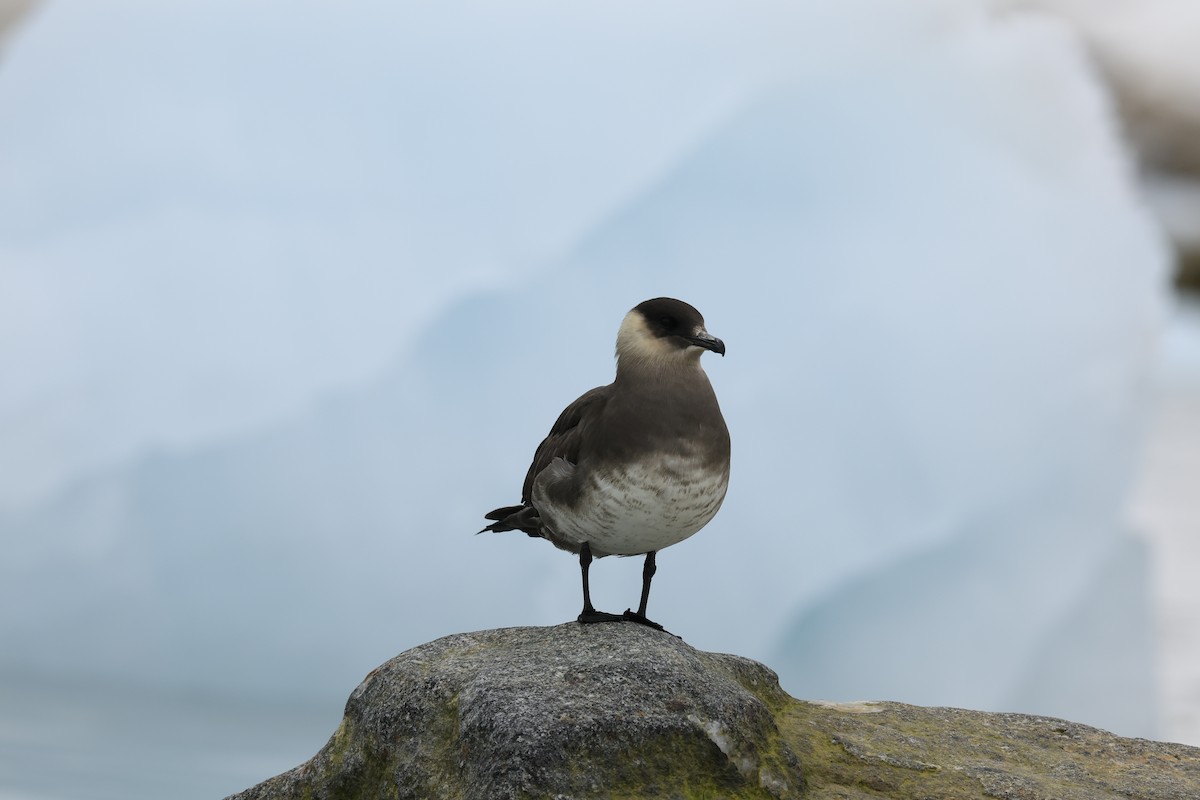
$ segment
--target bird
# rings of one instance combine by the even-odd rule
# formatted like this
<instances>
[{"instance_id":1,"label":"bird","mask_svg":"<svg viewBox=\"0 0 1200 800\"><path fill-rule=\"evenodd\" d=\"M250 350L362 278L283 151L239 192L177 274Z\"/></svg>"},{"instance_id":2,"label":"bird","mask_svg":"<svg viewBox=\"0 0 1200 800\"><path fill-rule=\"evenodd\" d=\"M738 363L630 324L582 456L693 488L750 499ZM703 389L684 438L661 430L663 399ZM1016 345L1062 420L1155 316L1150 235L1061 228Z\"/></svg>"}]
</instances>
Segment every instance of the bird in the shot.
<instances>
[{"instance_id":1,"label":"bird","mask_svg":"<svg viewBox=\"0 0 1200 800\"><path fill-rule=\"evenodd\" d=\"M520 505L500 507L484 515L491 523L478 533L519 530L579 556L584 607L576 620L584 624L628 620L664 631L663 626L646 618L647 604L658 551L694 535L715 517L726 495L730 469L730 436L714 391L699 359L707 350L725 356L725 343L708 332L700 312L682 300L660 297L639 303L624 316L616 338L616 375L612 383L587 391L564 409L536 451L524 481ZM639 610L615 614L595 610L590 597L589 570L593 559L610 555L645 555Z\"/></svg>"}]
</instances>

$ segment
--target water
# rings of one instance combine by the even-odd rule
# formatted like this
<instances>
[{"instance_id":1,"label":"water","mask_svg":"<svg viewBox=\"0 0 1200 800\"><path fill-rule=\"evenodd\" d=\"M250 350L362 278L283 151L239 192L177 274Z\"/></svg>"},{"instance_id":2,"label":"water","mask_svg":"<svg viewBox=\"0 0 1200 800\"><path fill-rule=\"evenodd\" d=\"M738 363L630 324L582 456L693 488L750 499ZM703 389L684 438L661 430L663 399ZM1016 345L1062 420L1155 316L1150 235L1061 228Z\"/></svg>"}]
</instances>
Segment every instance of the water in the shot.
<instances>
[{"instance_id":1,"label":"water","mask_svg":"<svg viewBox=\"0 0 1200 800\"><path fill-rule=\"evenodd\" d=\"M241 790L307 760L327 741L340 719L345 697L304 704L266 703L242 699L104 685L76 685L20 676L0 677L0 800L134 800L169 797L179 800L213 800Z\"/></svg>"}]
</instances>

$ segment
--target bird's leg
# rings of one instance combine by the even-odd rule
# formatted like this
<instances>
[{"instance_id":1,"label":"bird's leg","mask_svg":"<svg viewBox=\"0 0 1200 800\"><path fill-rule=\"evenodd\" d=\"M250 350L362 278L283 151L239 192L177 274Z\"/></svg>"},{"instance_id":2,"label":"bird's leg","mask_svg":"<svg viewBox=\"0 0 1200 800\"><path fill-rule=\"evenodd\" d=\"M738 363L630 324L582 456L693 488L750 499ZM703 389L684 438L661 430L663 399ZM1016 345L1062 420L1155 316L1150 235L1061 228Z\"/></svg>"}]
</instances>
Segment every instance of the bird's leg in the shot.
<instances>
[{"instance_id":1,"label":"bird's leg","mask_svg":"<svg viewBox=\"0 0 1200 800\"><path fill-rule=\"evenodd\" d=\"M592 560L592 556L589 544L585 541L580 548L580 564L582 576L582 584L584 604L583 609L576 620L581 623L592 623L616 621L622 620L623 616L597 611L593 606L590 598L589 579L589 568Z\"/></svg>"},{"instance_id":2,"label":"bird's leg","mask_svg":"<svg viewBox=\"0 0 1200 800\"><path fill-rule=\"evenodd\" d=\"M656 572L656 551L651 551L646 554L643 570L643 583L638 612L638 615L644 617L647 609L648 599L651 582L653 577Z\"/></svg>"},{"instance_id":3,"label":"bird's leg","mask_svg":"<svg viewBox=\"0 0 1200 800\"><path fill-rule=\"evenodd\" d=\"M656 570L655 551L651 551L646 554L643 570L643 579L641 596L638 610L636 613L628 609L624 613L623 618L660 630L664 630L663 626L648 619L646 613L651 582Z\"/></svg>"}]
</instances>

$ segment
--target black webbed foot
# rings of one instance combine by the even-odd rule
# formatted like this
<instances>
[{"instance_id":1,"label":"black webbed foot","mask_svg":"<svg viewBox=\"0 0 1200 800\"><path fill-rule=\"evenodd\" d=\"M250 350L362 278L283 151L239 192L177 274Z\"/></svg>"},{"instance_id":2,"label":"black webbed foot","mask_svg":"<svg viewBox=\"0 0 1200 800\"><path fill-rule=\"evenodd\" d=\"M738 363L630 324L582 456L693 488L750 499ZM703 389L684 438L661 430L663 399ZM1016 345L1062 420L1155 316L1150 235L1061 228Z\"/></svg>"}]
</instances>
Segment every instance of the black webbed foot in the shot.
<instances>
[{"instance_id":1,"label":"black webbed foot","mask_svg":"<svg viewBox=\"0 0 1200 800\"><path fill-rule=\"evenodd\" d=\"M638 623L657 630L669 633L662 625L650 620L643 614L627 609L622 616L622 619Z\"/></svg>"},{"instance_id":2,"label":"black webbed foot","mask_svg":"<svg viewBox=\"0 0 1200 800\"><path fill-rule=\"evenodd\" d=\"M619 622L626 618L621 615L612 614L592 609L586 609L578 615L577 620L580 624L585 624L609 622Z\"/></svg>"}]
</instances>

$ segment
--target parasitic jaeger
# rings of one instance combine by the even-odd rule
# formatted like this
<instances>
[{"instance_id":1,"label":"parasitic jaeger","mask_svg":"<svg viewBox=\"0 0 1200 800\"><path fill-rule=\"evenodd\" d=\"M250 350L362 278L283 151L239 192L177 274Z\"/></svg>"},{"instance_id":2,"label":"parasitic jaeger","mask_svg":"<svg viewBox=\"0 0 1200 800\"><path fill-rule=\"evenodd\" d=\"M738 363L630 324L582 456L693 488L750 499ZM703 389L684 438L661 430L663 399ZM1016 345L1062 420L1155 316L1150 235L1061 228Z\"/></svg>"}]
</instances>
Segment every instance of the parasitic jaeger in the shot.
<instances>
[{"instance_id":1,"label":"parasitic jaeger","mask_svg":"<svg viewBox=\"0 0 1200 800\"><path fill-rule=\"evenodd\" d=\"M520 530L578 555L582 575L583 609L577 620L582 623L630 620L663 629L645 616L657 551L694 535L715 516L725 496L729 477L730 438L714 392L699 359L705 350L725 355L724 342L709 334L697 309L677 299L658 298L642 302L626 314L617 336L615 381L587 392L566 407L536 451L524 482L521 505L498 508L484 516L494 522L479 532ZM588 576L592 557L645 555L640 606L621 615L598 612L591 603Z\"/></svg>"}]
</instances>

